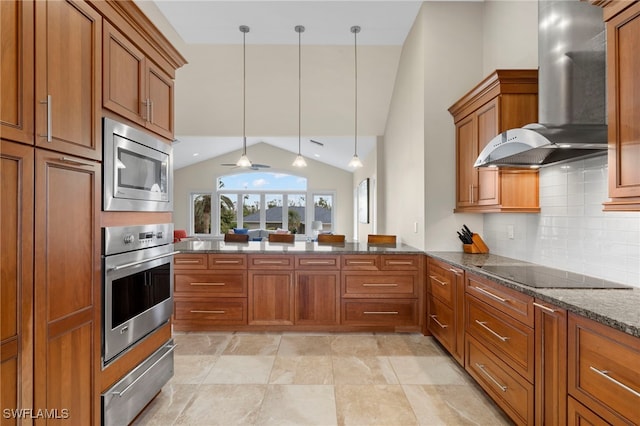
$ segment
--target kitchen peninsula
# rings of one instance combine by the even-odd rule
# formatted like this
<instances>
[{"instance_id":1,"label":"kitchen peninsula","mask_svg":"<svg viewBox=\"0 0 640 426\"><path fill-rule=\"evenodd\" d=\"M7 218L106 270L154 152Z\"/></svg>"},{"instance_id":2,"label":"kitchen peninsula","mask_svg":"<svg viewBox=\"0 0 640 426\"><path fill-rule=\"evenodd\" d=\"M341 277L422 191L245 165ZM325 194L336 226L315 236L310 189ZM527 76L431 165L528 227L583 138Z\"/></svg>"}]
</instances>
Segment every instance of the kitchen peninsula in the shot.
<instances>
[{"instance_id":1,"label":"kitchen peninsula","mask_svg":"<svg viewBox=\"0 0 640 426\"><path fill-rule=\"evenodd\" d=\"M424 317L418 313L424 312L424 252L404 244L384 245L370 245L362 243L327 244L300 241L292 244L263 242L231 243L215 240L202 241L188 241L177 243L175 249L182 252L174 258L175 292L174 329L178 331L217 330L386 331L424 332Z\"/></svg>"}]
</instances>

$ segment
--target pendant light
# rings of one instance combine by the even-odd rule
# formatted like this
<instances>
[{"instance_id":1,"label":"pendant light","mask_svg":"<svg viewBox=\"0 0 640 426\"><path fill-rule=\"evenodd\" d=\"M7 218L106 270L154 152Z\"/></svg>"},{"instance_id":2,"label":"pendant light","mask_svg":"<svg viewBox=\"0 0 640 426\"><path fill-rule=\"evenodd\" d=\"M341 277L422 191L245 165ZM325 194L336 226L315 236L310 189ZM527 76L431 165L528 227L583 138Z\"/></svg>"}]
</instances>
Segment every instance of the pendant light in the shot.
<instances>
[{"instance_id":1,"label":"pendant light","mask_svg":"<svg viewBox=\"0 0 640 426\"><path fill-rule=\"evenodd\" d=\"M361 29L359 26L352 26L350 30L354 35L354 55L355 69L355 106L354 129L354 154L348 166L355 169L363 166L363 164L359 158L357 154L357 89L357 33L359 33Z\"/></svg>"},{"instance_id":2,"label":"pendant light","mask_svg":"<svg viewBox=\"0 0 640 426\"><path fill-rule=\"evenodd\" d=\"M301 154L301 33L305 31L305 27L300 25L299 25L294 28L298 35L298 102L298 153L292 165L296 167L306 167L307 164L304 158Z\"/></svg>"},{"instance_id":3,"label":"pendant light","mask_svg":"<svg viewBox=\"0 0 640 426\"><path fill-rule=\"evenodd\" d=\"M236 166L241 167L251 167L252 165L246 154L246 149L247 145L246 140L246 34L250 31L249 27L245 25L241 25L239 29L243 34L243 152L239 160L237 161Z\"/></svg>"}]
</instances>

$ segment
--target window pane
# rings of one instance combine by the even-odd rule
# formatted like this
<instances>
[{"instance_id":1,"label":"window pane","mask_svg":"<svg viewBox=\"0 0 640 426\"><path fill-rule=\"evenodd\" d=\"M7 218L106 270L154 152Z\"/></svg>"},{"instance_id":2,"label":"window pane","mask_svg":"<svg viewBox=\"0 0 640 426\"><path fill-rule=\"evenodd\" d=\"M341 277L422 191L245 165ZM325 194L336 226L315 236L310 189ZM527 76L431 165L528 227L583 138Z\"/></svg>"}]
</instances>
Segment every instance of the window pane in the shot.
<instances>
[{"instance_id":1,"label":"window pane","mask_svg":"<svg viewBox=\"0 0 640 426\"><path fill-rule=\"evenodd\" d=\"M266 172L251 172L222 176L218 180L218 188L228 190L260 190L264 191L281 190L306 190L307 186L307 179L303 177L280 173Z\"/></svg>"},{"instance_id":2,"label":"window pane","mask_svg":"<svg viewBox=\"0 0 640 426\"><path fill-rule=\"evenodd\" d=\"M283 194L265 194L266 212L266 229L270 230L274 230L278 228L282 228L283 224L283 217L282 213L283 209L282 207L283 203Z\"/></svg>"},{"instance_id":3,"label":"window pane","mask_svg":"<svg viewBox=\"0 0 640 426\"><path fill-rule=\"evenodd\" d=\"M322 223L322 227L318 232L329 232L333 230L332 218L333 200L333 195L314 195L314 213L313 220L318 221Z\"/></svg>"},{"instance_id":4,"label":"window pane","mask_svg":"<svg viewBox=\"0 0 640 426\"><path fill-rule=\"evenodd\" d=\"M260 218L260 194L245 194L242 196L243 210L243 228L254 229L258 229L261 227Z\"/></svg>"},{"instance_id":5,"label":"window pane","mask_svg":"<svg viewBox=\"0 0 640 426\"><path fill-rule=\"evenodd\" d=\"M237 227L237 194L224 194L219 196L220 214L220 233L223 234L227 233L231 228Z\"/></svg>"},{"instance_id":6,"label":"window pane","mask_svg":"<svg viewBox=\"0 0 640 426\"><path fill-rule=\"evenodd\" d=\"M305 212L306 202L306 197L302 194L290 194L288 197L288 230L293 233L300 234L305 234L305 220L306 216Z\"/></svg>"},{"instance_id":7,"label":"window pane","mask_svg":"<svg viewBox=\"0 0 640 426\"><path fill-rule=\"evenodd\" d=\"M193 202L193 214L194 234L211 234L211 194L193 194L192 198Z\"/></svg>"}]
</instances>

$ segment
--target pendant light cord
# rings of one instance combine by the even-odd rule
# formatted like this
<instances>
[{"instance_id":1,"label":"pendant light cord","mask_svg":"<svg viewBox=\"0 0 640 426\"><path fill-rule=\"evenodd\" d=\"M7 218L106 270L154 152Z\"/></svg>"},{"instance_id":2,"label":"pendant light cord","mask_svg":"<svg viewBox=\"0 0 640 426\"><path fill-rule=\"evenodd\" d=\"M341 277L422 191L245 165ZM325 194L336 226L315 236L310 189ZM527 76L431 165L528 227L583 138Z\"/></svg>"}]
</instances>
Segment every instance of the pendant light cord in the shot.
<instances>
[{"instance_id":1,"label":"pendant light cord","mask_svg":"<svg viewBox=\"0 0 640 426\"><path fill-rule=\"evenodd\" d=\"M246 155L246 33L250 30L247 26L245 30L242 26L241 30L243 33L243 155Z\"/></svg>"},{"instance_id":2,"label":"pendant light cord","mask_svg":"<svg viewBox=\"0 0 640 426\"><path fill-rule=\"evenodd\" d=\"M298 55L298 87L298 137L299 141L298 146L298 155L301 155L301 34L304 30L304 26L298 26L295 28L298 33L299 38Z\"/></svg>"},{"instance_id":3,"label":"pendant light cord","mask_svg":"<svg viewBox=\"0 0 640 426\"><path fill-rule=\"evenodd\" d=\"M358 84L357 77L358 73L357 71L358 67L357 56L357 33L362 29L358 26L352 26L351 31L354 35L354 62L355 87L354 89L355 97L354 130L354 155L358 156L357 155L357 128L358 106Z\"/></svg>"}]
</instances>

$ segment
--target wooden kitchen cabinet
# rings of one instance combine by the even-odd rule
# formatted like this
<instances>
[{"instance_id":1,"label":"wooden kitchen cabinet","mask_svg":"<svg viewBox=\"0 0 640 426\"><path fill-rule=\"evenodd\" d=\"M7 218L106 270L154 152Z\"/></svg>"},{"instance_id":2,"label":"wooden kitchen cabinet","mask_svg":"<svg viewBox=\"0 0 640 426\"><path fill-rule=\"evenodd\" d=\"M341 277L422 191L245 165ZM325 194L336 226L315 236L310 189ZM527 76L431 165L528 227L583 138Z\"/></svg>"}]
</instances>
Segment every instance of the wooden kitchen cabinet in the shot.
<instances>
[{"instance_id":1,"label":"wooden kitchen cabinet","mask_svg":"<svg viewBox=\"0 0 640 426\"><path fill-rule=\"evenodd\" d=\"M433 258L428 258L427 263L426 281L427 285L427 328L450 353L458 363L464 366L464 270Z\"/></svg>"},{"instance_id":2,"label":"wooden kitchen cabinet","mask_svg":"<svg viewBox=\"0 0 640 426\"><path fill-rule=\"evenodd\" d=\"M340 324L340 255L296 255L295 260L294 319L295 325L315 325L336 326Z\"/></svg>"},{"instance_id":3,"label":"wooden kitchen cabinet","mask_svg":"<svg viewBox=\"0 0 640 426\"><path fill-rule=\"evenodd\" d=\"M497 70L485 79L448 109L453 117L456 128L456 212L539 212L538 170L524 169L509 169L483 168L475 169L473 165L481 151L492 138L507 129L519 127L537 121L537 70Z\"/></svg>"},{"instance_id":4,"label":"wooden kitchen cabinet","mask_svg":"<svg viewBox=\"0 0 640 426\"><path fill-rule=\"evenodd\" d=\"M0 133L3 139L34 145L34 39L34 1L0 1L0 14L2 21L0 28L0 41L2 45L0 64L0 126Z\"/></svg>"},{"instance_id":5,"label":"wooden kitchen cabinet","mask_svg":"<svg viewBox=\"0 0 640 426\"><path fill-rule=\"evenodd\" d=\"M34 408L67 408L73 424L96 424L100 417L99 390L96 375L99 370L101 331L100 308L101 293L99 212L101 196L101 168L99 163L38 148L35 152L34 302Z\"/></svg>"},{"instance_id":6,"label":"wooden kitchen cabinet","mask_svg":"<svg viewBox=\"0 0 640 426\"><path fill-rule=\"evenodd\" d=\"M610 424L640 424L640 412L638 405L640 390L640 339L570 312L568 318L568 393L576 400Z\"/></svg>"},{"instance_id":7,"label":"wooden kitchen cabinet","mask_svg":"<svg viewBox=\"0 0 640 426\"><path fill-rule=\"evenodd\" d=\"M60 0L62 1L35 1L35 146L96 160L102 160L101 101L102 16L83 1Z\"/></svg>"},{"instance_id":8,"label":"wooden kitchen cabinet","mask_svg":"<svg viewBox=\"0 0 640 426\"><path fill-rule=\"evenodd\" d=\"M0 406L4 409L27 407L33 407L32 391L33 375L33 218L34 211L33 198L34 163L34 150L29 146L0 140L0 179L2 183L2 195L0 199L0 268L2 272L2 282L0 286ZM16 419L3 419L1 424L16 424Z\"/></svg>"},{"instance_id":9,"label":"wooden kitchen cabinet","mask_svg":"<svg viewBox=\"0 0 640 426\"><path fill-rule=\"evenodd\" d=\"M248 289L248 324L253 325L294 325L294 275L293 271L294 261L293 256L285 255L249 255Z\"/></svg>"},{"instance_id":10,"label":"wooden kitchen cabinet","mask_svg":"<svg viewBox=\"0 0 640 426\"><path fill-rule=\"evenodd\" d=\"M159 67L125 36L106 21L104 25L103 102L104 107L144 127L169 139L173 139L174 133L174 118L173 114L174 92L173 78Z\"/></svg>"},{"instance_id":11,"label":"wooden kitchen cabinet","mask_svg":"<svg viewBox=\"0 0 640 426\"><path fill-rule=\"evenodd\" d=\"M640 211L640 124L637 113L640 109L640 87L637 83L640 78L640 62L637 58L637 47L640 43L640 2L608 2L604 10L606 22L607 42L607 90L608 136L609 201L604 203L604 210L617 211Z\"/></svg>"},{"instance_id":12,"label":"wooden kitchen cabinet","mask_svg":"<svg viewBox=\"0 0 640 426\"><path fill-rule=\"evenodd\" d=\"M567 416L567 311L551 304L540 300L534 300L535 344L535 415L536 423L551 426L555 425L560 426L566 424Z\"/></svg>"}]
</instances>

